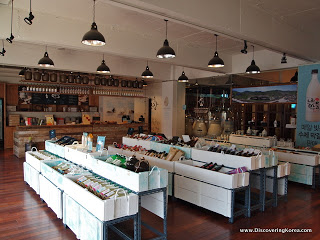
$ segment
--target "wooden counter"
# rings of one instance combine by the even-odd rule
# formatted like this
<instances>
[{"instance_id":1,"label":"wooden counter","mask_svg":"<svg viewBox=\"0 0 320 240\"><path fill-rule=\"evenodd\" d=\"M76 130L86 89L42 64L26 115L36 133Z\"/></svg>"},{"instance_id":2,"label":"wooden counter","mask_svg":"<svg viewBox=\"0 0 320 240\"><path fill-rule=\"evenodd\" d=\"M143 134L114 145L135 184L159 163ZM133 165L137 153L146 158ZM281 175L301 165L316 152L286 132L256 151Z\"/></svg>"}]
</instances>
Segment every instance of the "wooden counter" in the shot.
<instances>
[{"instance_id":1,"label":"wooden counter","mask_svg":"<svg viewBox=\"0 0 320 240\"><path fill-rule=\"evenodd\" d=\"M148 123L132 123L130 124L99 124L85 125L81 124L75 125L64 125L42 126L17 126L14 135L14 145L13 149L14 153L17 157L24 157L25 149L25 143L29 142L29 138L32 137L32 142L36 143L38 149L44 149L44 141L49 139L49 130L55 129L57 138L60 138L67 135L75 138L81 142L81 137L84 132L92 133L94 137L94 144L98 135L102 136L106 136L106 141L105 145L108 145L114 142L122 143L122 137L126 135L129 127L133 127L136 132L139 126L143 126L143 129L146 131L148 127Z\"/></svg>"}]
</instances>

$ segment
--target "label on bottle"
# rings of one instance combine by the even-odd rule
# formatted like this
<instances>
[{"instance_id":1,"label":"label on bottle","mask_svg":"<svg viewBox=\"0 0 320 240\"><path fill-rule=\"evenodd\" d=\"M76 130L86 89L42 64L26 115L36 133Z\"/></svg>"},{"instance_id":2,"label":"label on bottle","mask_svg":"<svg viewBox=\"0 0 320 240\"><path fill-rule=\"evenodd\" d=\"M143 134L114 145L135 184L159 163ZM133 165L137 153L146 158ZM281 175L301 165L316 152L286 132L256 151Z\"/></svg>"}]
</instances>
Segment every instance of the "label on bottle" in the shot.
<instances>
[{"instance_id":1,"label":"label on bottle","mask_svg":"<svg viewBox=\"0 0 320 240\"><path fill-rule=\"evenodd\" d=\"M320 97L307 97L306 99L306 103L307 111L310 110L308 111L315 112L320 112Z\"/></svg>"}]
</instances>

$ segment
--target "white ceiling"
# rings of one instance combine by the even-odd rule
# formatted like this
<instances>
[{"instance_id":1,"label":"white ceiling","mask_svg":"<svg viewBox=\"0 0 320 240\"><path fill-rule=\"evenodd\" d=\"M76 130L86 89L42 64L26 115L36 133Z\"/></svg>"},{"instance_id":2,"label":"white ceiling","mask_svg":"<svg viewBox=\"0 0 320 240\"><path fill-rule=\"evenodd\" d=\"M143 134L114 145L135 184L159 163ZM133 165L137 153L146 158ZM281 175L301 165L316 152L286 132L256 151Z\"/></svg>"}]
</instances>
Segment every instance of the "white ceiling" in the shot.
<instances>
[{"instance_id":1,"label":"white ceiling","mask_svg":"<svg viewBox=\"0 0 320 240\"><path fill-rule=\"evenodd\" d=\"M320 21L320 0L284 0L280 1L272 0L245 0L250 4L266 12L276 18L277 20L282 21L294 27L306 32L319 36L320 32L318 31L317 26Z\"/></svg>"},{"instance_id":2,"label":"white ceiling","mask_svg":"<svg viewBox=\"0 0 320 240\"><path fill-rule=\"evenodd\" d=\"M122 37L124 44L122 49L126 49L129 45L133 48L138 47L144 47L146 52L152 52L153 57L157 49L148 49L148 46L136 46L135 44L140 39L151 40L155 45L160 47L163 42L165 35L165 24L162 16L156 13L147 13L142 9L135 9L128 7L121 7L121 2L127 2L123 0L116 1L112 0L97 0L96 5L96 20L99 30L103 33L106 38L107 44L103 51L118 55L125 57L125 51L120 53L118 48L113 48L119 38L111 38L112 34L117 34ZM82 29L72 29L60 38L68 38L75 42L74 45L58 43L54 46L69 49L79 49L79 43L82 36L79 36L79 32L84 34L83 28L89 29L92 22L92 0L57 0L53 1L47 0L40 1L32 1L32 10L35 16L34 23L31 27L23 23L17 26L18 30L25 29L35 29L39 20L41 15L56 19L57 27L54 22L50 22L51 31L55 31L55 28L61 28L60 24L64 22L68 25L70 21L78 22ZM284 0L280 1L272 0L241 0L246 4L254 9L264 12L282 24L286 24L290 26L317 37L320 37L320 32L317 25L320 21L320 0L309 0L305 1L297 0ZM202 63L193 67L191 62L185 62L177 57L175 60L171 61L172 64L198 68L204 70L208 61L213 54L215 49L215 39L214 35L215 31L210 31L200 27L196 24L190 24L174 19L170 19L168 23L168 39L172 47L179 53L185 48L194 50L198 49L205 57ZM218 49L220 56L222 55L227 59L235 55L239 55L240 51L243 47L243 40L228 34L220 34L221 31L216 31L219 32L218 43ZM14 1L14 6L18 11L20 20L27 16L29 9L29 1ZM143 59L152 59L148 55L144 53L134 55L128 51L128 57L133 57ZM37 38L34 44L40 43L49 45L50 47L51 42ZM255 48L256 52L265 48L259 45L261 41L256 41ZM0 0L0 4L8 4L9 0ZM250 45L252 44L248 42L248 53L252 51ZM231 69L224 68L227 70L217 70L224 72L231 72ZM32 37L24 41L27 42L32 42ZM160 61L154 57L152 61ZM215 69L205 69L209 71L215 71ZM141 2L137 0L132 0L132 2ZM151 4L158 1L149 1ZM7 25L11 24L8 18ZM120 2L120 4L115 4L112 2ZM42 30L37 30L38 34ZM269 26L263 26L265 29ZM20 31L22 35L25 32ZM16 40L19 41L19 35ZM9 4L6 8L10 8Z\"/></svg>"}]
</instances>

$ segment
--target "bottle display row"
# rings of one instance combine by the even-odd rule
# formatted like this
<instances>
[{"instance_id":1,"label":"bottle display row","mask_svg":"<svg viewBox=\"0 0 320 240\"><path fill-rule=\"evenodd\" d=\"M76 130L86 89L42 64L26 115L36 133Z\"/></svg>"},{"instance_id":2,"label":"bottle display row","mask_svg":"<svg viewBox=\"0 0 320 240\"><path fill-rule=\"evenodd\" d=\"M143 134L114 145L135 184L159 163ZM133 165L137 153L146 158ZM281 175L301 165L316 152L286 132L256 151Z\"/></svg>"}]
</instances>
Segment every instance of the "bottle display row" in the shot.
<instances>
[{"instance_id":1,"label":"bottle display row","mask_svg":"<svg viewBox=\"0 0 320 240\"><path fill-rule=\"evenodd\" d=\"M139 97L144 97L144 91L142 90L136 90L118 89L112 88L114 89L93 88L93 89L89 87L65 87L49 85L43 85L29 84L31 85L24 86L22 87L22 91L31 92L51 93L70 94L81 94L88 95L91 93L91 89L92 89L92 93L96 95L117 96Z\"/></svg>"},{"instance_id":2,"label":"bottle display row","mask_svg":"<svg viewBox=\"0 0 320 240\"><path fill-rule=\"evenodd\" d=\"M122 90L110 89L104 89L94 88L93 90L93 94L102 95L120 96L127 96L142 97L144 96L144 92L141 90L126 90L120 89Z\"/></svg>"}]
</instances>

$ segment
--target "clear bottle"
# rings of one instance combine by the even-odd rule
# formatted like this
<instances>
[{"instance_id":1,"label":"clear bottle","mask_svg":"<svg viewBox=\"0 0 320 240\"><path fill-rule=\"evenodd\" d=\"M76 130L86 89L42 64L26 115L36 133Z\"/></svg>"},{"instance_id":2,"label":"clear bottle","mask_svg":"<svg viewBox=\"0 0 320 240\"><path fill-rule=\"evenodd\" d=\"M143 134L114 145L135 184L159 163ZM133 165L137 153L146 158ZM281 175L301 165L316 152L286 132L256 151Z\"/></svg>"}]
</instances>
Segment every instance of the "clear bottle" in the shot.
<instances>
[{"instance_id":1,"label":"clear bottle","mask_svg":"<svg viewBox=\"0 0 320 240\"><path fill-rule=\"evenodd\" d=\"M312 75L311 80L307 89L306 96L306 116L305 114L306 121L313 122L319 122L320 120L320 84L318 80L318 69L315 69L311 71Z\"/></svg>"}]
</instances>

